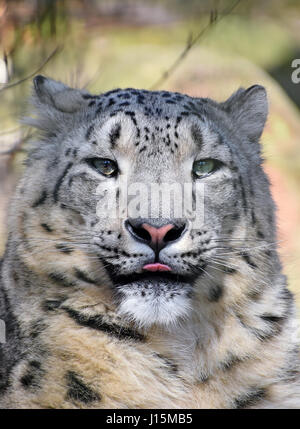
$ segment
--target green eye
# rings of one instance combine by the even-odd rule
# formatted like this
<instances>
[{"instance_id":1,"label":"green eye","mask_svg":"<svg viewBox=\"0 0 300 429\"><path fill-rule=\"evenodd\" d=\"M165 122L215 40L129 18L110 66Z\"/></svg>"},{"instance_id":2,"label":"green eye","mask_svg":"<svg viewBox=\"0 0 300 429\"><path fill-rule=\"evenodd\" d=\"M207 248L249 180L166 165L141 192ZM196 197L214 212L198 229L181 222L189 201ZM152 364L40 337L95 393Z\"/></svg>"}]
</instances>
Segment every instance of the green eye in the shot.
<instances>
[{"instance_id":1,"label":"green eye","mask_svg":"<svg viewBox=\"0 0 300 429\"><path fill-rule=\"evenodd\" d=\"M199 160L194 162L193 167L193 172L196 177L200 178L209 174L216 170L219 165L218 161L211 159L205 159L203 160Z\"/></svg>"},{"instance_id":2,"label":"green eye","mask_svg":"<svg viewBox=\"0 0 300 429\"><path fill-rule=\"evenodd\" d=\"M117 163L109 159L99 158L93 158L88 160L88 163L101 174L107 177L112 177L116 175L118 171L118 168Z\"/></svg>"}]
</instances>

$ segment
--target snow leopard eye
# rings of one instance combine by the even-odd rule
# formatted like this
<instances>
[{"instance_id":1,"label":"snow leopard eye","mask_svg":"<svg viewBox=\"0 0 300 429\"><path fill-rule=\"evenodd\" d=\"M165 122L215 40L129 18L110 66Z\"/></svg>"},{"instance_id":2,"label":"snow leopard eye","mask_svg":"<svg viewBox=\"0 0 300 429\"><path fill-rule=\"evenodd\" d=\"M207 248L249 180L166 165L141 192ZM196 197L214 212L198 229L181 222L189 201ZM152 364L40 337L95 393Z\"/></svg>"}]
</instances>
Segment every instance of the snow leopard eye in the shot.
<instances>
[{"instance_id":1,"label":"snow leopard eye","mask_svg":"<svg viewBox=\"0 0 300 429\"><path fill-rule=\"evenodd\" d=\"M201 178L210 174L217 170L220 166L221 163L219 161L212 159L204 159L202 160L198 160L194 162L192 171L193 171L194 176L197 178Z\"/></svg>"},{"instance_id":2,"label":"snow leopard eye","mask_svg":"<svg viewBox=\"0 0 300 429\"><path fill-rule=\"evenodd\" d=\"M115 176L118 172L118 167L115 161L109 159L103 158L92 158L87 160L89 165L93 167L97 172L107 177L111 177Z\"/></svg>"}]
</instances>

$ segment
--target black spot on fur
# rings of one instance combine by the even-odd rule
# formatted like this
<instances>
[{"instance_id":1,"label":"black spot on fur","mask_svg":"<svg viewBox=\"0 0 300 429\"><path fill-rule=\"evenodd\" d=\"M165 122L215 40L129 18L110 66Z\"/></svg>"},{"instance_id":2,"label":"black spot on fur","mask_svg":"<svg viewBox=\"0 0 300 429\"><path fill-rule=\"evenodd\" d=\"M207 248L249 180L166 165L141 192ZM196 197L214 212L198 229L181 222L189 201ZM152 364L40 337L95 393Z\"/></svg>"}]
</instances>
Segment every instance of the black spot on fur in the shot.
<instances>
[{"instance_id":1,"label":"black spot on fur","mask_svg":"<svg viewBox=\"0 0 300 429\"><path fill-rule=\"evenodd\" d=\"M243 206L244 211L246 212L248 207L246 196L246 193L243 181L241 176L239 176L239 181L241 193Z\"/></svg>"},{"instance_id":2,"label":"black spot on fur","mask_svg":"<svg viewBox=\"0 0 300 429\"><path fill-rule=\"evenodd\" d=\"M84 403L88 403L101 400L101 396L96 392L84 383L79 375L72 371L68 371L65 377L68 385L67 398L68 399L79 401Z\"/></svg>"},{"instance_id":3,"label":"black spot on fur","mask_svg":"<svg viewBox=\"0 0 300 429\"><path fill-rule=\"evenodd\" d=\"M108 101L107 107L109 107L115 104L115 100L112 98L111 97Z\"/></svg>"},{"instance_id":4,"label":"black spot on fur","mask_svg":"<svg viewBox=\"0 0 300 429\"><path fill-rule=\"evenodd\" d=\"M243 327L245 328L261 342L267 341L272 339L281 333L284 326L284 322L288 319L289 312L293 301L288 301L285 311L281 316L279 316L268 314L264 314L259 317L268 323L265 329L259 329L254 326L250 326L245 322L243 317L241 314L237 314L237 317Z\"/></svg>"},{"instance_id":5,"label":"black spot on fur","mask_svg":"<svg viewBox=\"0 0 300 429\"><path fill-rule=\"evenodd\" d=\"M30 329L30 337L34 339L38 337L47 327L47 326L43 320L44 319L39 319L35 321L34 321L31 326Z\"/></svg>"},{"instance_id":6,"label":"black spot on fur","mask_svg":"<svg viewBox=\"0 0 300 429\"><path fill-rule=\"evenodd\" d=\"M64 171L60 177L59 178L55 186L53 194L54 201L57 202L58 200L58 196L59 190L62 184L65 177L68 173L71 168L72 168L73 164L71 161L66 167Z\"/></svg>"},{"instance_id":7,"label":"black spot on fur","mask_svg":"<svg viewBox=\"0 0 300 429\"><path fill-rule=\"evenodd\" d=\"M253 208L251 211L251 220L252 226L255 226L257 222L254 210Z\"/></svg>"},{"instance_id":8,"label":"black spot on fur","mask_svg":"<svg viewBox=\"0 0 300 429\"><path fill-rule=\"evenodd\" d=\"M97 107L97 109L95 113L95 117L100 113L101 113L103 108L102 103L99 103Z\"/></svg>"},{"instance_id":9,"label":"black spot on fur","mask_svg":"<svg viewBox=\"0 0 300 429\"><path fill-rule=\"evenodd\" d=\"M74 250L70 247L64 244L57 244L55 247L61 252L65 254L71 254L73 251Z\"/></svg>"},{"instance_id":10,"label":"black spot on fur","mask_svg":"<svg viewBox=\"0 0 300 429\"><path fill-rule=\"evenodd\" d=\"M274 323L276 324L281 322L282 321L286 318L286 315L280 316L278 316L270 314L264 314L260 316L262 320L273 324Z\"/></svg>"},{"instance_id":11,"label":"black spot on fur","mask_svg":"<svg viewBox=\"0 0 300 429\"><path fill-rule=\"evenodd\" d=\"M227 359L219 363L218 366L222 371L227 371L245 360L246 359L241 359L240 357L236 356L230 354Z\"/></svg>"},{"instance_id":12,"label":"black spot on fur","mask_svg":"<svg viewBox=\"0 0 300 429\"><path fill-rule=\"evenodd\" d=\"M167 358L164 356L158 353L155 353L155 357L156 356L164 362L168 367L172 373L177 373L178 371L178 367L171 359Z\"/></svg>"},{"instance_id":13,"label":"black spot on fur","mask_svg":"<svg viewBox=\"0 0 300 429\"><path fill-rule=\"evenodd\" d=\"M240 218L240 214L238 213L234 213L231 215L231 219L234 220L238 220Z\"/></svg>"},{"instance_id":14,"label":"black spot on fur","mask_svg":"<svg viewBox=\"0 0 300 429\"><path fill-rule=\"evenodd\" d=\"M80 325L93 329L101 331L107 334L117 338L120 340L125 340L144 341L145 337L141 334L129 328L118 325L114 323L108 323L103 321L102 315L90 316L85 315L75 310L68 307L62 307L69 315L73 319Z\"/></svg>"},{"instance_id":15,"label":"black spot on fur","mask_svg":"<svg viewBox=\"0 0 300 429\"><path fill-rule=\"evenodd\" d=\"M86 136L85 136L87 140L89 140L92 133L93 133L94 129L94 125L91 125L88 129L86 133Z\"/></svg>"},{"instance_id":16,"label":"black spot on fur","mask_svg":"<svg viewBox=\"0 0 300 429\"><path fill-rule=\"evenodd\" d=\"M87 274L80 270L76 268L74 269L75 273L75 276L80 280L90 284L95 284L95 281L90 278Z\"/></svg>"},{"instance_id":17,"label":"black spot on fur","mask_svg":"<svg viewBox=\"0 0 300 429\"><path fill-rule=\"evenodd\" d=\"M44 223L42 223L41 226L44 230L50 233L54 231L53 230L48 224Z\"/></svg>"},{"instance_id":18,"label":"black spot on fur","mask_svg":"<svg viewBox=\"0 0 300 429\"><path fill-rule=\"evenodd\" d=\"M40 381L41 377L44 372L41 368L41 363L36 360L32 360L27 363L29 364L28 365L27 372L21 377L20 381L22 385L25 389L33 388L37 388L40 387Z\"/></svg>"},{"instance_id":19,"label":"black spot on fur","mask_svg":"<svg viewBox=\"0 0 300 429\"><path fill-rule=\"evenodd\" d=\"M264 234L260 231L258 229L257 234L257 236L262 239L265 238Z\"/></svg>"},{"instance_id":20,"label":"black spot on fur","mask_svg":"<svg viewBox=\"0 0 300 429\"><path fill-rule=\"evenodd\" d=\"M242 257L251 268L257 268L257 265L252 261L247 253L243 252L241 254Z\"/></svg>"},{"instance_id":21,"label":"black spot on fur","mask_svg":"<svg viewBox=\"0 0 300 429\"><path fill-rule=\"evenodd\" d=\"M64 275L60 273L51 273L48 275L49 279L50 279L55 282L62 286L68 287L72 287L75 286L75 283L67 279L66 279Z\"/></svg>"},{"instance_id":22,"label":"black spot on fur","mask_svg":"<svg viewBox=\"0 0 300 429\"><path fill-rule=\"evenodd\" d=\"M46 201L47 197L47 192L44 190L41 195L38 199L32 206L32 208L35 208L41 205Z\"/></svg>"},{"instance_id":23,"label":"black spot on fur","mask_svg":"<svg viewBox=\"0 0 300 429\"><path fill-rule=\"evenodd\" d=\"M234 404L234 408L239 409L246 408L250 406L254 406L255 405L266 396L266 390L263 388L252 388L245 394L235 399Z\"/></svg>"},{"instance_id":24,"label":"black spot on fur","mask_svg":"<svg viewBox=\"0 0 300 429\"><path fill-rule=\"evenodd\" d=\"M210 376L206 374L201 374L201 372L198 376L198 380L196 381L199 381L201 383L207 383L209 381L210 377Z\"/></svg>"},{"instance_id":25,"label":"black spot on fur","mask_svg":"<svg viewBox=\"0 0 300 429\"><path fill-rule=\"evenodd\" d=\"M120 136L121 126L120 124L116 124L111 131L109 135L111 146L113 149L115 146L116 142L119 138Z\"/></svg>"},{"instance_id":26,"label":"black spot on fur","mask_svg":"<svg viewBox=\"0 0 300 429\"><path fill-rule=\"evenodd\" d=\"M237 272L236 269L228 267L224 267L224 272L227 274L233 274Z\"/></svg>"},{"instance_id":27,"label":"black spot on fur","mask_svg":"<svg viewBox=\"0 0 300 429\"><path fill-rule=\"evenodd\" d=\"M223 294L223 290L222 286L218 285L214 285L214 286L210 288L209 293L209 294L208 298L210 302L218 302L220 298L221 298Z\"/></svg>"},{"instance_id":28,"label":"black spot on fur","mask_svg":"<svg viewBox=\"0 0 300 429\"><path fill-rule=\"evenodd\" d=\"M191 133L194 140L198 147L201 148L203 144L203 136L201 130L199 126L193 126L191 130ZM178 121L178 118L177 119Z\"/></svg>"},{"instance_id":29,"label":"black spot on fur","mask_svg":"<svg viewBox=\"0 0 300 429\"><path fill-rule=\"evenodd\" d=\"M137 122L135 116L135 112L131 111L125 111L125 115L129 116L134 124L136 126L137 126Z\"/></svg>"},{"instance_id":30,"label":"black spot on fur","mask_svg":"<svg viewBox=\"0 0 300 429\"><path fill-rule=\"evenodd\" d=\"M20 381L24 388L28 388L32 386L34 382L34 375L31 373L26 373L25 375L21 377Z\"/></svg>"},{"instance_id":31,"label":"black spot on fur","mask_svg":"<svg viewBox=\"0 0 300 429\"><path fill-rule=\"evenodd\" d=\"M34 360L33 360L29 362L29 366L36 369L40 369L41 367L41 362Z\"/></svg>"},{"instance_id":32,"label":"black spot on fur","mask_svg":"<svg viewBox=\"0 0 300 429\"><path fill-rule=\"evenodd\" d=\"M125 114L129 116L134 117L135 116L135 112L133 111L125 111Z\"/></svg>"},{"instance_id":33,"label":"black spot on fur","mask_svg":"<svg viewBox=\"0 0 300 429\"><path fill-rule=\"evenodd\" d=\"M46 311L53 311L60 307L63 301L59 300L46 300L43 304L43 309Z\"/></svg>"}]
</instances>

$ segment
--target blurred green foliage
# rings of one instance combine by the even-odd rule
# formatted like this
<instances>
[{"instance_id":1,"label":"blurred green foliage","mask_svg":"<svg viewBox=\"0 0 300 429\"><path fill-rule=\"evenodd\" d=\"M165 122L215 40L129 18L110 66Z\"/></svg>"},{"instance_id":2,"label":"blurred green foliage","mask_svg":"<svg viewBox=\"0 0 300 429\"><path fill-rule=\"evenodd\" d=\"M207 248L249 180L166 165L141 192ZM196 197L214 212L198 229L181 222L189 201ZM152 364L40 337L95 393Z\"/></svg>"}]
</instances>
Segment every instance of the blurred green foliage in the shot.
<instances>
[{"instance_id":1,"label":"blurred green foliage","mask_svg":"<svg viewBox=\"0 0 300 429\"><path fill-rule=\"evenodd\" d=\"M63 47L63 52L59 55L45 68L44 72L72 84L83 85L93 78L91 89L98 91L104 90L117 86L127 86L150 87L177 57L184 47L190 34L196 34L208 23L211 11L217 9L220 13L232 5L235 1L155 0L150 1L124 0L97 0L83 1L71 0L67 2L62 0L18 1L1 1L6 10L1 19L2 29L2 50L8 52L11 67L10 78L12 82L22 78L36 69L53 49L58 45ZM299 44L299 36L293 25L288 25L288 19L293 20L294 10L300 11L298 1L245 1L239 3L230 16L211 28L200 41L200 45L220 54L244 57L266 69L272 68L289 58ZM24 95L28 94L29 81L0 95L5 104L5 109L0 109L0 117L3 128L13 126L14 120L24 113ZM151 9L159 7L151 20Z\"/></svg>"}]
</instances>

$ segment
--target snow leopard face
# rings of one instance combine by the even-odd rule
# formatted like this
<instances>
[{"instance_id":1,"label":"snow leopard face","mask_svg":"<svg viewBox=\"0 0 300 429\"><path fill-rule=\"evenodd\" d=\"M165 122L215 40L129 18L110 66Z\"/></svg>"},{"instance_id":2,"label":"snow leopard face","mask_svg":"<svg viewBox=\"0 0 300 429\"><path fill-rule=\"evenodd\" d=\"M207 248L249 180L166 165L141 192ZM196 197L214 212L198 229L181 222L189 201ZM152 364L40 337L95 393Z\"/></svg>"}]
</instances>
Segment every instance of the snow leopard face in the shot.
<instances>
[{"instance_id":1,"label":"snow leopard face","mask_svg":"<svg viewBox=\"0 0 300 429\"><path fill-rule=\"evenodd\" d=\"M83 91L71 89L60 83L38 76L35 80L35 101L38 118L29 122L43 130L43 138L30 153L26 176L22 183L22 192L31 195L30 215L27 210L24 232L35 251L39 244L31 238L38 235L54 245L55 251L49 252L49 266L45 266L49 276L73 285L90 284L100 288L104 278L108 285L121 313L143 326L174 323L189 315L195 290L201 289L203 276L211 270L233 273L234 268L227 257L234 235L242 242L249 233L267 237L272 234L271 220L267 218L268 184L261 168L258 142L266 119L267 109L265 91L260 85L239 91L224 103L163 91L156 92L132 89L119 89L95 96ZM212 301L224 292L213 284L207 292ZM85 256L86 262L83 269L81 262ZM256 182L250 181L250 177L256 177Z\"/></svg>"}]
</instances>

